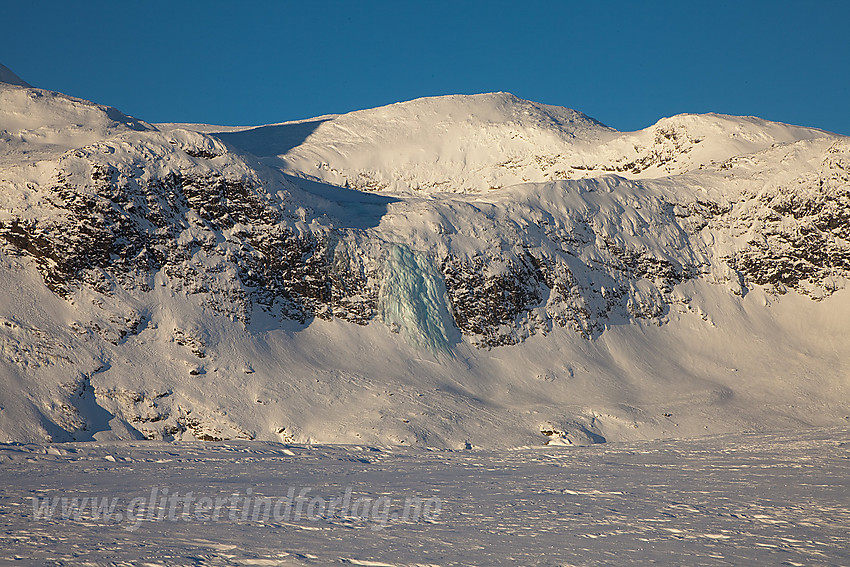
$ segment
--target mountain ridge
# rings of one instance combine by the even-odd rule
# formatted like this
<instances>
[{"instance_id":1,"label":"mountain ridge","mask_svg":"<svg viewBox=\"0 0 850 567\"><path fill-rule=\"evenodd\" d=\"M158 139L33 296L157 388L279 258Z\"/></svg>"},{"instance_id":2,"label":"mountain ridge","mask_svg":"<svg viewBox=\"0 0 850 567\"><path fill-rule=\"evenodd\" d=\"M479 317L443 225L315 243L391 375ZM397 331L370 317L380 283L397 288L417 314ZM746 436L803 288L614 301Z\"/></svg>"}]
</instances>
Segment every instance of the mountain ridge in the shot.
<instances>
[{"instance_id":1,"label":"mountain ridge","mask_svg":"<svg viewBox=\"0 0 850 567\"><path fill-rule=\"evenodd\" d=\"M219 133L220 138L235 148L256 152L261 147L264 162L294 175L361 190L389 192L480 192L520 183L584 178L613 172L631 178L655 178L689 171L776 144L836 135L816 129L783 124L750 117L734 117L718 114L683 114L661 119L648 128L634 132L618 132L575 110L523 101L507 92L476 95L451 95L418 99L384 107L306 121ZM299 132L294 141L285 134L309 122L313 129ZM288 141L276 148L275 143L284 138Z\"/></svg>"}]
</instances>

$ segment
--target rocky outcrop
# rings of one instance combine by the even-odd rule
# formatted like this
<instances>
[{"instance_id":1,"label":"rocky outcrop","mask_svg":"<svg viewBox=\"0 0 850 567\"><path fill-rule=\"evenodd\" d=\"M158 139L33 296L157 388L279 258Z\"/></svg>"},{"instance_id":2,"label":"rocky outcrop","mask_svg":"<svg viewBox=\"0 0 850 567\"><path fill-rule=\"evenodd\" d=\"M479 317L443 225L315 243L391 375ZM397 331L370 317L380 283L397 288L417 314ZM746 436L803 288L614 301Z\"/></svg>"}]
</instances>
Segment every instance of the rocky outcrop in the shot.
<instances>
[{"instance_id":1,"label":"rocky outcrop","mask_svg":"<svg viewBox=\"0 0 850 567\"><path fill-rule=\"evenodd\" d=\"M729 233L743 233L744 244L725 259L739 273L747 285L767 286L779 294L791 290L817 298L825 297L843 285L842 281L850 275L850 144L840 140L829 147L816 171L785 183L767 185L759 191L748 194L726 211L712 215L710 227Z\"/></svg>"}]
</instances>

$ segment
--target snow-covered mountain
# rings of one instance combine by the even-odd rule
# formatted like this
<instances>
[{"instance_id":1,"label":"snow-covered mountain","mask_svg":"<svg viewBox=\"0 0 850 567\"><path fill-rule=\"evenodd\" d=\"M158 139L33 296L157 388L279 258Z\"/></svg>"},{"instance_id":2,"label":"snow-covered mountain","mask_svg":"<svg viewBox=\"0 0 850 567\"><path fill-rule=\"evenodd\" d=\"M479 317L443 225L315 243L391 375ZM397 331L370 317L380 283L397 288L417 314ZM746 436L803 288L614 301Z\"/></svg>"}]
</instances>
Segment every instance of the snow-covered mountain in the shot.
<instances>
[{"instance_id":1,"label":"snow-covered mountain","mask_svg":"<svg viewBox=\"0 0 850 567\"><path fill-rule=\"evenodd\" d=\"M297 176L366 191L424 192L482 192L522 183L587 178L613 173L631 179L655 178L697 170L739 155L757 152L778 144L828 137L826 132L757 119L715 115L681 115L663 119L643 131L620 133L575 110L525 101L506 92L467 96L457 95L422 99L341 115L220 133L219 137L235 147L263 158L265 162Z\"/></svg>"},{"instance_id":2,"label":"snow-covered mountain","mask_svg":"<svg viewBox=\"0 0 850 567\"><path fill-rule=\"evenodd\" d=\"M252 128L149 124L105 106L7 81L0 85L0 274L0 440L241 438L493 447L696 435L738 430L836 424L850 413L847 277L850 273L850 139L814 129L723 115L679 115L637 132L619 133L576 111L524 101L506 93L421 99L371 110Z\"/></svg>"}]
</instances>

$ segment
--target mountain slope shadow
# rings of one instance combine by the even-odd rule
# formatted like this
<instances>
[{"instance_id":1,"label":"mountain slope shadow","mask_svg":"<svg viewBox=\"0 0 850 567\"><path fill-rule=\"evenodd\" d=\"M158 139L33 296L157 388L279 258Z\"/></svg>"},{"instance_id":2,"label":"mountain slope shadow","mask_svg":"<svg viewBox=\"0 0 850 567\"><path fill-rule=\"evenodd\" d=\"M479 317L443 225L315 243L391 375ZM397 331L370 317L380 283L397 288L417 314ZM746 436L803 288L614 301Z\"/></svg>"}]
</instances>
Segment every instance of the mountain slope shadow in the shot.
<instances>
[{"instance_id":1,"label":"mountain slope shadow","mask_svg":"<svg viewBox=\"0 0 850 567\"><path fill-rule=\"evenodd\" d=\"M402 201L400 199L383 195L355 190L308 179L293 176L288 174L284 174L285 178L302 191L301 197L312 210L319 214L325 214L340 221L340 227L345 228L364 229L376 227L380 224L381 218L387 213L389 204Z\"/></svg>"},{"instance_id":2,"label":"mountain slope shadow","mask_svg":"<svg viewBox=\"0 0 850 567\"><path fill-rule=\"evenodd\" d=\"M241 151L249 153L261 158L282 155L301 144L323 123L331 119L319 119L302 122L261 126L242 131L210 133L225 143Z\"/></svg>"}]
</instances>

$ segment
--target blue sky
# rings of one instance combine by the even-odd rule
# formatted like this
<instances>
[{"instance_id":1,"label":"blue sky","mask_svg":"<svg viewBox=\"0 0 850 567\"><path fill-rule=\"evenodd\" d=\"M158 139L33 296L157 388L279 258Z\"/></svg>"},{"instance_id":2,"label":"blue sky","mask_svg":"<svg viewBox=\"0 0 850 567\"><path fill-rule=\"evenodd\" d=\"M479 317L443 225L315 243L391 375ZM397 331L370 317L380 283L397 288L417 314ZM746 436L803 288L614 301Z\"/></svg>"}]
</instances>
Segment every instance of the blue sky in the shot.
<instances>
[{"instance_id":1,"label":"blue sky","mask_svg":"<svg viewBox=\"0 0 850 567\"><path fill-rule=\"evenodd\" d=\"M487 2L251 1L39 2L9 1L0 4L0 61L33 85L108 104L150 122L178 121L241 125L269 123L366 108L428 95L507 91L526 99L576 108L619 130L632 130L650 125L660 117L685 112L716 112L753 115L850 134L850 1L627 2Z\"/></svg>"}]
</instances>

